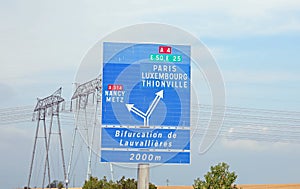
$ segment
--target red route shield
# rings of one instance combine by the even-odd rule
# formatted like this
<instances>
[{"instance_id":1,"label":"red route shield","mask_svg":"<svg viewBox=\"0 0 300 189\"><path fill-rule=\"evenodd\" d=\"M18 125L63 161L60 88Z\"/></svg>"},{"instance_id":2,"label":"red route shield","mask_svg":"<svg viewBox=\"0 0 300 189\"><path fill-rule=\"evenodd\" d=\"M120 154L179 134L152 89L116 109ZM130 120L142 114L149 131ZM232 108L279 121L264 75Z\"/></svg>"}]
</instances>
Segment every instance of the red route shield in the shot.
<instances>
[{"instance_id":1,"label":"red route shield","mask_svg":"<svg viewBox=\"0 0 300 189\"><path fill-rule=\"evenodd\" d=\"M172 52L172 47L168 46L159 46L159 54L171 54Z\"/></svg>"}]
</instances>

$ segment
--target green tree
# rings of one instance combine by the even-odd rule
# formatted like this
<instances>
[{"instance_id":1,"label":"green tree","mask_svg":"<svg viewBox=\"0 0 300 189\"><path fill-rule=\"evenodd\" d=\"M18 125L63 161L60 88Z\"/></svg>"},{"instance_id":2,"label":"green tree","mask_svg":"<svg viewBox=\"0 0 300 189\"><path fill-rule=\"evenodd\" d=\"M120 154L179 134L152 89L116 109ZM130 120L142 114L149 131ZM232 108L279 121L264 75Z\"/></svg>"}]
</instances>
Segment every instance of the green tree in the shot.
<instances>
[{"instance_id":1,"label":"green tree","mask_svg":"<svg viewBox=\"0 0 300 189\"><path fill-rule=\"evenodd\" d=\"M54 180L50 183L50 186L49 184L45 187L48 188L56 188L60 189L64 187L64 185L62 181Z\"/></svg>"},{"instance_id":2,"label":"green tree","mask_svg":"<svg viewBox=\"0 0 300 189\"><path fill-rule=\"evenodd\" d=\"M118 186L120 186L120 189L137 189L137 181L136 181L133 179L127 178L129 179L125 179L125 176L124 176L118 181L117 182Z\"/></svg>"},{"instance_id":3,"label":"green tree","mask_svg":"<svg viewBox=\"0 0 300 189\"><path fill-rule=\"evenodd\" d=\"M82 189L101 189L101 184L98 180L98 178L94 177L89 177L91 178L87 181L85 181L84 186L83 185Z\"/></svg>"},{"instance_id":4,"label":"green tree","mask_svg":"<svg viewBox=\"0 0 300 189\"><path fill-rule=\"evenodd\" d=\"M64 188L64 185L62 181L60 181L57 186L58 189L60 189Z\"/></svg>"},{"instance_id":5,"label":"green tree","mask_svg":"<svg viewBox=\"0 0 300 189\"><path fill-rule=\"evenodd\" d=\"M198 178L194 181L193 188L196 189L227 189L238 188L234 185L233 184L237 178L237 174L236 176L235 172L230 172L229 169L229 165L225 164L227 163L222 162L215 166L211 166L210 171L205 174L204 176L205 180L203 181Z\"/></svg>"},{"instance_id":6,"label":"green tree","mask_svg":"<svg viewBox=\"0 0 300 189\"><path fill-rule=\"evenodd\" d=\"M149 189L157 189L157 186L150 182L149 185Z\"/></svg>"},{"instance_id":7,"label":"green tree","mask_svg":"<svg viewBox=\"0 0 300 189\"><path fill-rule=\"evenodd\" d=\"M127 179L123 176L121 179L115 182L111 181L112 180L108 181L106 177L103 177L103 179L98 180L98 178L94 177L90 177L90 181L85 181L84 187L83 185L82 189L137 189L137 181L134 179L127 178L129 179ZM150 183L149 184L149 189L157 189L157 188L154 184Z\"/></svg>"},{"instance_id":8,"label":"green tree","mask_svg":"<svg viewBox=\"0 0 300 189\"><path fill-rule=\"evenodd\" d=\"M129 179L131 178L125 179L124 175L118 182L117 180L117 184L120 188L118 189L137 189L137 181L134 179ZM149 183L149 189L157 189L157 186L153 185L155 184Z\"/></svg>"}]
</instances>

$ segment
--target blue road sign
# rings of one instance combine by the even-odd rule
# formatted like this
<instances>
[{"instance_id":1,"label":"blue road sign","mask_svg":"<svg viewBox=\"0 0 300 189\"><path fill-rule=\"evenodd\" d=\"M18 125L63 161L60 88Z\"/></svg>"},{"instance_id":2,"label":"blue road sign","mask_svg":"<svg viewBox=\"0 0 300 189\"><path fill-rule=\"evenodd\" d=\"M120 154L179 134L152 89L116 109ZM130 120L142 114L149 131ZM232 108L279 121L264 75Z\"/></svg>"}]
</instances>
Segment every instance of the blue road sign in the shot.
<instances>
[{"instance_id":1,"label":"blue road sign","mask_svg":"<svg viewBox=\"0 0 300 189\"><path fill-rule=\"evenodd\" d=\"M175 150L190 150L190 137L189 133L190 121L190 46L184 45L144 44L118 43L105 42L103 46L102 115L102 148L111 148L115 149L120 148L136 149ZM150 133L154 134L156 132L161 133L162 137L145 139L137 136L143 133ZM136 133L134 138L119 136L118 132ZM167 139L169 132L177 133L177 137L172 139ZM102 149L102 157L101 161L103 161L103 154L108 153ZM157 146L155 142L162 144ZM164 161L167 163L176 161ZM162 128L154 130L158 127ZM124 141L128 141L125 145ZM152 139L154 144L152 146ZM170 154L177 154L172 152ZM142 129L141 127L147 127Z\"/></svg>"},{"instance_id":2,"label":"blue road sign","mask_svg":"<svg viewBox=\"0 0 300 189\"><path fill-rule=\"evenodd\" d=\"M102 128L102 148L124 148L147 149L159 149L166 150L177 149L190 150L190 142L189 144L190 136L190 130L166 129L161 129L139 128L133 128L135 129L127 128L117 128Z\"/></svg>"},{"instance_id":3,"label":"blue road sign","mask_svg":"<svg viewBox=\"0 0 300 189\"><path fill-rule=\"evenodd\" d=\"M143 151L127 151L107 150L103 150L101 156L101 162L110 162L131 163L163 163L184 164L189 164L190 162L190 153L188 152L178 152L174 151L164 152L159 152L153 151L155 152Z\"/></svg>"}]
</instances>

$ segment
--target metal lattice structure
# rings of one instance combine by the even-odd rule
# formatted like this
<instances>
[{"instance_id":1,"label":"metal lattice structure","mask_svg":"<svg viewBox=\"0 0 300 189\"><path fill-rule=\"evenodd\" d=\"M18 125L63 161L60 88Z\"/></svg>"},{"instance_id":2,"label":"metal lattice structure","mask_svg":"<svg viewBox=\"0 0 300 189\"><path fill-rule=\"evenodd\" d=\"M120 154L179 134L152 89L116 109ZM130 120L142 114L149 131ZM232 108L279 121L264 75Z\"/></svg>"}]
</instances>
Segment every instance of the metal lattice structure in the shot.
<instances>
[{"instance_id":1,"label":"metal lattice structure","mask_svg":"<svg viewBox=\"0 0 300 189\"><path fill-rule=\"evenodd\" d=\"M36 106L34 110L34 112L38 112L42 110L46 110L52 107L58 106L60 103L64 102L64 100L61 96L62 88L60 88L51 95L47 97L42 99L38 99L37 105Z\"/></svg>"},{"instance_id":2,"label":"metal lattice structure","mask_svg":"<svg viewBox=\"0 0 300 189\"><path fill-rule=\"evenodd\" d=\"M88 152L89 154L88 159L87 174L86 179L88 180L92 175L91 163L92 153L93 144L94 138L95 128L97 124L98 107L100 102L101 102L101 94L102 90L101 83L101 77L98 77L94 79L85 83L78 85L71 99L71 112L73 108L72 104L74 100L76 104L75 107L75 116L76 118L71 149L67 172L67 181L69 182L71 166L72 166L72 162L77 132L81 129L82 125L78 121L79 116L80 118L80 113L83 113L85 118L83 119L87 119L86 114L87 114L86 109L90 99L92 98L92 104L94 105L94 109L93 114L94 114L92 126L92 135L89 140L87 136L86 142L88 143Z\"/></svg>"},{"instance_id":3,"label":"metal lattice structure","mask_svg":"<svg viewBox=\"0 0 300 189\"><path fill-rule=\"evenodd\" d=\"M101 81L100 77L79 85L76 89L73 95L72 94L71 102L74 100L76 100L76 109L81 109L79 108L85 109L88 102L89 96L92 95L93 97L93 101L94 103L95 95L97 92L101 92ZM71 111L72 109L72 104L71 106Z\"/></svg>"},{"instance_id":4,"label":"metal lattice structure","mask_svg":"<svg viewBox=\"0 0 300 189\"><path fill-rule=\"evenodd\" d=\"M42 99L38 99L38 101L35 108L34 109L34 115L33 120L35 119L37 120L37 124L35 137L33 150L31 162L27 187L30 188L30 184L32 175L34 162L36 151L37 142L39 137L40 124L41 120L43 124L43 131L44 135L42 138L44 139L46 155L45 160L43 176L42 188L44 188L45 182L46 174L48 175L48 179L49 185L50 186L51 179L50 172L49 153L51 134L52 134L53 120L55 116L57 120L58 130L58 131L60 146L63 170L64 178L66 181L66 173L64 155L62 141L61 129L59 116L60 108L60 104L64 102L64 100L61 96L62 88L60 88L51 95L47 97ZM46 118L47 115L50 115L50 123L48 132L47 133Z\"/></svg>"}]
</instances>

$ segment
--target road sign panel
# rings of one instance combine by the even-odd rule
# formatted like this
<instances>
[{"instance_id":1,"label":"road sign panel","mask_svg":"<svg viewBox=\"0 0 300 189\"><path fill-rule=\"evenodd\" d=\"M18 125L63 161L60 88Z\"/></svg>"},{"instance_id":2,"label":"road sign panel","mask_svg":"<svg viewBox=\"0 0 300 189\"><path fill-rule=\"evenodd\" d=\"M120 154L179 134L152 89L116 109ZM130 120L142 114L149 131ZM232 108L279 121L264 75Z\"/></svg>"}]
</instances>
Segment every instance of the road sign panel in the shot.
<instances>
[{"instance_id":1,"label":"road sign panel","mask_svg":"<svg viewBox=\"0 0 300 189\"><path fill-rule=\"evenodd\" d=\"M102 148L121 148L150 149L157 149L166 150L177 149L190 150L190 130L166 129L160 129L138 128L133 129L129 128L113 128L102 128Z\"/></svg>"},{"instance_id":2,"label":"road sign panel","mask_svg":"<svg viewBox=\"0 0 300 189\"><path fill-rule=\"evenodd\" d=\"M110 162L131 163L162 163L183 164L189 164L190 162L190 153L188 152L180 152L176 151L166 152L159 152L155 151L151 152L147 151L128 151L106 150L102 150L101 153L101 162Z\"/></svg>"},{"instance_id":3,"label":"road sign panel","mask_svg":"<svg viewBox=\"0 0 300 189\"><path fill-rule=\"evenodd\" d=\"M189 130L186 129L190 127L190 46L184 45L144 44L116 43L107 42L103 44L103 63L102 118L102 147L119 148L130 148L163 150L167 149L174 150L189 150ZM119 137L115 132L121 132L144 133L150 133L156 127L161 127L160 131L166 138L150 139L162 144L162 146L145 146L140 144L146 139L138 138L131 139ZM175 129L171 131L178 133L178 138L171 139L167 140L168 132L171 132L170 127ZM128 146L124 146L124 140L138 145ZM167 141L173 144L167 148L168 144ZM142 129L138 127L149 127ZM126 130L123 127L131 128Z\"/></svg>"}]
</instances>

